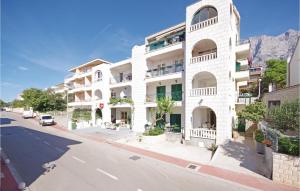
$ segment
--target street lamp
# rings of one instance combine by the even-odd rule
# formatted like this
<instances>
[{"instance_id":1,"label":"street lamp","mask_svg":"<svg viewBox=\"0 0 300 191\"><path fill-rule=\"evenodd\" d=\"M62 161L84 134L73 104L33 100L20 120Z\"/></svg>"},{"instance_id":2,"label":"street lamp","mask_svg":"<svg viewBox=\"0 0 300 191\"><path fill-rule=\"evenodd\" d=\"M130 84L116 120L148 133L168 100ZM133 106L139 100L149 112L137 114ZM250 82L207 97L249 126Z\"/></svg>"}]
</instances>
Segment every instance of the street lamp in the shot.
<instances>
[{"instance_id":1,"label":"street lamp","mask_svg":"<svg viewBox=\"0 0 300 191\"><path fill-rule=\"evenodd\" d=\"M260 98L261 94L261 83L262 79L260 77L259 80L259 85L258 94L258 98Z\"/></svg>"}]
</instances>

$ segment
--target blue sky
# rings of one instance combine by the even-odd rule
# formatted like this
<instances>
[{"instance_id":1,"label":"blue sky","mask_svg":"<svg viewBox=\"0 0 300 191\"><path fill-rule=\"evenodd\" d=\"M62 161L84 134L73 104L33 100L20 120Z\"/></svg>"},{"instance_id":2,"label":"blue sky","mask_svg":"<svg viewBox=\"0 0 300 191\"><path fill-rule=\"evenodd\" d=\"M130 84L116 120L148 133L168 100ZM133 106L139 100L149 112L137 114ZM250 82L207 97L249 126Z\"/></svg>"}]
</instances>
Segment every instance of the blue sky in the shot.
<instances>
[{"instance_id":1,"label":"blue sky","mask_svg":"<svg viewBox=\"0 0 300 191\"><path fill-rule=\"evenodd\" d=\"M1 99L12 101L23 89L31 87L44 88L62 82L69 68L86 62L95 58L101 58L113 62L125 59L131 55L131 49L133 45L143 43L145 36L181 22L185 20L185 7L196 1L194 0L117 0L25 0L1 0ZM241 15L241 38L264 34L271 35L277 35L289 29L298 29L299 19L299 0L233 0Z\"/></svg>"}]
</instances>

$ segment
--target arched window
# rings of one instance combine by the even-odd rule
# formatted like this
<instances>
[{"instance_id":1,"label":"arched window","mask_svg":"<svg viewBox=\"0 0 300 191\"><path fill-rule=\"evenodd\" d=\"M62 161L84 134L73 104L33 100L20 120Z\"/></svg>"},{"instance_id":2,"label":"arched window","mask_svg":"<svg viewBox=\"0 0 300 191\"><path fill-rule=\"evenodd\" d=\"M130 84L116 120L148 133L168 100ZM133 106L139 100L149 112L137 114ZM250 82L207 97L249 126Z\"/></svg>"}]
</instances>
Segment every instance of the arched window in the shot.
<instances>
[{"instance_id":1,"label":"arched window","mask_svg":"<svg viewBox=\"0 0 300 191\"><path fill-rule=\"evenodd\" d=\"M102 73L99 69L97 72L96 70L95 76L95 80L98 81L102 81Z\"/></svg>"},{"instance_id":2,"label":"arched window","mask_svg":"<svg viewBox=\"0 0 300 191\"><path fill-rule=\"evenodd\" d=\"M200 22L202 22L211 18L213 18L217 16L218 16L218 12L217 11L214 7L208 6L203 8L202 8L194 14L194 16L192 20L192 25L196 24Z\"/></svg>"}]
</instances>

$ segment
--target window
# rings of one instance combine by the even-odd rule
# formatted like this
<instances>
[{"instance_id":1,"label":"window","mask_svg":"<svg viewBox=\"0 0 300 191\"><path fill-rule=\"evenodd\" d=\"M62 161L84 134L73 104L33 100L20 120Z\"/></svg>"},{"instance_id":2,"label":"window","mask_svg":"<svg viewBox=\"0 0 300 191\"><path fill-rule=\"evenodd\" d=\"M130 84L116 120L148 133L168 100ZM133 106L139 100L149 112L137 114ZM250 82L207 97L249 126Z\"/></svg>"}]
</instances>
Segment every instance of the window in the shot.
<instances>
[{"instance_id":1,"label":"window","mask_svg":"<svg viewBox=\"0 0 300 191\"><path fill-rule=\"evenodd\" d=\"M116 92L111 92L111 96L112 98L116 98Z\"/></svg>"},{"instance_id":2,"label":"window","mask_svg":"<svg viewBox=\"0 0 300 191\"><path fill-rule=\"evenodd\" d=\"M217 11L214 7L208 6L209 7L205 7L196 12L192 20L192 25L196 24L200 22L202 22L211 18L213 18L217 16L218 15Z\"/></svg>"},{"instance_id":3,"label":"window","mask_svg":"<svg viewBox=\"0 0 300 191\"><path fill-rule=\"evenodd\" d=\"M102 81L102 72L100 71L96 71L95 77L96 81Z\"/></svg>"}]
</instances>

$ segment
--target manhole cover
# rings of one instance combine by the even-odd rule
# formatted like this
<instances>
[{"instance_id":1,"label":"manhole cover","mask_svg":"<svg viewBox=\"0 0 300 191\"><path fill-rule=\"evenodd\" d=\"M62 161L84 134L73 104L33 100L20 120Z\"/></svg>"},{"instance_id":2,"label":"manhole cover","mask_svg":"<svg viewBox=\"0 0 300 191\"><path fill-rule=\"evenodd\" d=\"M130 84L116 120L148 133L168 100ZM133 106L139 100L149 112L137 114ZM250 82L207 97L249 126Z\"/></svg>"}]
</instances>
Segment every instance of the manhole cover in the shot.
<instances>
[{"instance_id":1,"label":"manhole cover","mask_svg":"<svg viewBox=\"0 0 300 191\"><path fill-rule=\"evenodd\" d=\"M197 170L199 167L199 166L194 164L190 164L186 167L193 170Z\"/></svg>"},{"instance_id":2,"label":"manhole cover","mask_svg":"<svg viewBox=\"0 0 300 191\"><path fill-rule=\"evenodd\" d=\"M129 159L137 161L135 160L137 160L141 158L141 157L135 155L130 157L129 158Z\"/></svg>"}]
</instances>

